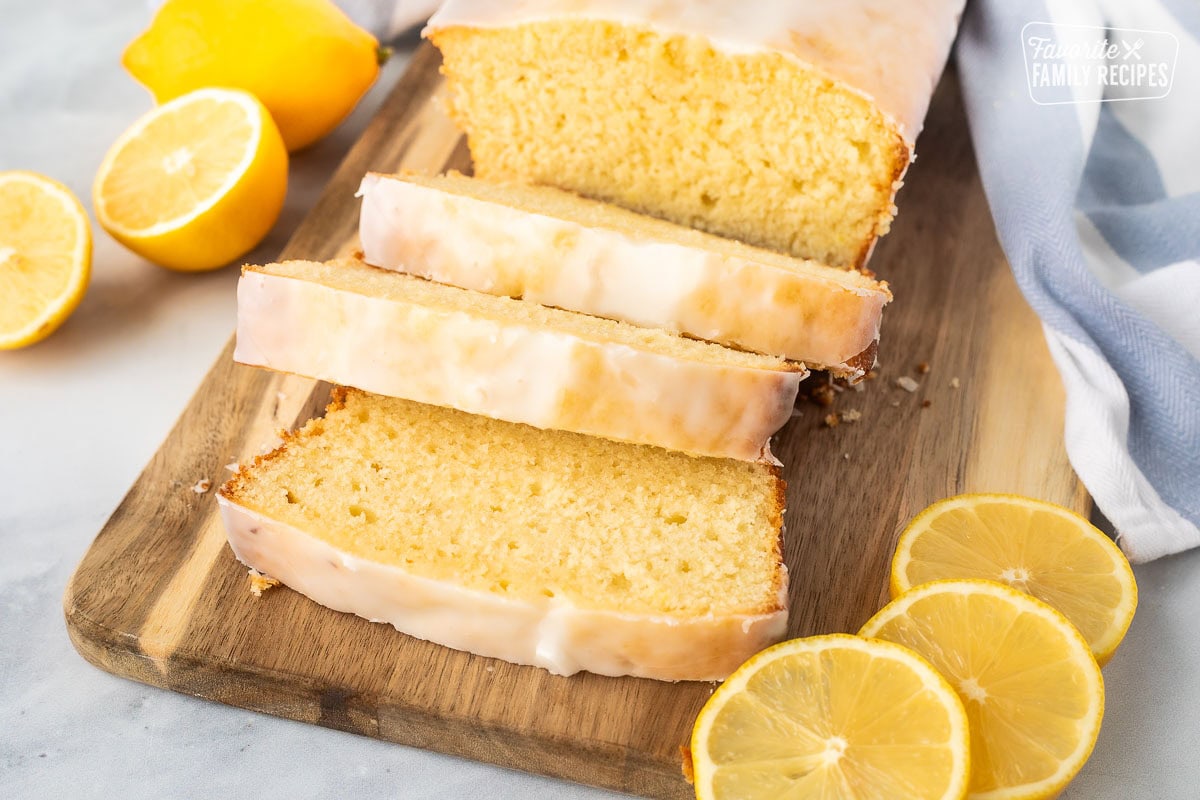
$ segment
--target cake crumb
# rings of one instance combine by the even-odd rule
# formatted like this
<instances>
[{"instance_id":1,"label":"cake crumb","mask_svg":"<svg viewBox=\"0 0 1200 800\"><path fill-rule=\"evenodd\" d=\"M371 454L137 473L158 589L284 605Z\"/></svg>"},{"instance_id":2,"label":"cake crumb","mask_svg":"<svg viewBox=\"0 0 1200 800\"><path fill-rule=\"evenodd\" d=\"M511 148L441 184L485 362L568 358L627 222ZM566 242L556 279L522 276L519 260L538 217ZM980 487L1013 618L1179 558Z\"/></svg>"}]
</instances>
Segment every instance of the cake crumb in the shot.
<instances>
[{"instance_id":1,"label":"cake crumb","mask_svg":"<svg viewBox=\"0 0 1200 800\"><path fill-rule=\"evenodd\" d=\"M841 423L852 424L861 420L862 416L861 410L853 409L849 409L839 412L835 411L826 415L823 420L826 427L836 427Z\"/></svg>"},{"instance_id":2,"label":"cake crumb","mask_svg":"<svg viewBox=\"0 0 1200 800\"><path fill-rule=\"evenodd\" d=\"M237 472L240 468L240 464L236 461L232 461L224 466L225 470L233 472Z\"/></svg>"},{"instance_id":3,"label":"cake crumb","mask_svg":"<svg viewBox=\"0 0 1200 800\"><path fill-rule=\"evenodd\" d=\"M931 407L932 403L932 401L928 399L926 399L922 401L921 406L923 408L927 408Z\"/></svg>"},{"instance_id":4,"label":"cake crumb","mask_svg":"<svg viewBox=\"0 0 1200 800\"><path fill-rule=\"evenodd\" d=\"M256 597L261 597L263 593L280 584L280 581L264 574L253 568L248 569L250 584L250 592Z\"/></svg>"},{"instance_id":5,"label":"cake crumb","mask_svg":"<svg viewBox=\"0 0 1200 800\"><path fill-rule=\"evenodd\" d=\"M959 377L953 377L949 382L950 388L955 389L960 388L961 384Z\"/></svg>"},{"instance_id":6,"label":"cake crumb","mask_svg":"<svg viewBox=\"0 0 1200 800\"><path fill-rule=\"evenodd\" d=\"M848 452L843 454L844 461L845 460L850 460L850 455Z\"/></svg>"},{"instance_id":7,"label":"cake crumb","mask_svg":"<svg viewBox=\"0 0 1200 800\"><path fill-rule=\"evenodd\" d=\"M920 385L917 381L908 376L901 376L895 380L895 385L900 388L908 392L912 393L917 391Z\"/></svg>"},{"instance_id":8,"label":"cake crumb","mask_svg":"<svg viewBox=\"0 0 1200 800\"><path fill-rule=\"evenodd\" d=\"M833 404L835 392L831 384L826 382L814 387L811 394L811 398L818 406L827 407Z\"/></svg>"},{"instance_id":9,"label":"cake crumb","mask_svg":"<svg viewBox=\"0 0 1200 800\"><path fill-rule=\"evenodd\" d=\"M923 375L927 374L932 370L928 362L922 361L917 365L916 370L917 373Z\"/></svg>"},{"instance_id":10,"label":"cake crumb","mask_svg":"<svg viewBox=\"0 0 1200 800\"><path fill-rule=\"evenodd\" d=\"M891 407L896 408L897 408L901 405L899 400L895 400L890 403Z\"/></svg>"},{"instance_id":11,"label":"cake crumb","mask_svg":"<svg viewBox=\"0 0 1200 800\"><path fill-rule=\"evenodd\" d=\"M198 481L192 486L192 491L197 494L206 494L211 489L212 481L206 478Z\"/></svg>"}]
</instances>

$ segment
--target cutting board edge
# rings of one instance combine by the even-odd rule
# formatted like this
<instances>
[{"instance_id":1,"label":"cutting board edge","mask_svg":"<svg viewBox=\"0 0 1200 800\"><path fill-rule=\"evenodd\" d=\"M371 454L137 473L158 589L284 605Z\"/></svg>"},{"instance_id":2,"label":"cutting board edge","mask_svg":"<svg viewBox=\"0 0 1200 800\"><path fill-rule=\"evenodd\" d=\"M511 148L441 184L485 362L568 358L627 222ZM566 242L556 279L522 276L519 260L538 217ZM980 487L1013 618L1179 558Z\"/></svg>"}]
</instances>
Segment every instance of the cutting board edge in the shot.
<instances>
[{"instance_id":1,"label":"cutting board edge","mask_svg":"<svg viewBox=\"0 0 1200 800\"><path fill-rule=\"evenodd\" d=\"M179 648L162 660L146 654L138 647L137 640L97 620L79 601L75 586L81 570L91 566L86 556L68 583L62 600L67 632L74 649L90 664L116 677L210 701L297 722L311 724L403 745L573 782L665 800L684 800L694 795L682 772L682 751L678 761L659 761L634 748L608 743L576 739L565 741L528 732L519 737L503 726L486 725L473 718L441 715L420 707L385 702L373 693L356 694L338 686L321 685L299 674L249 669L237 663L217 664ZM581 775L597 776L598 766L604 779L586 780Z\"/></svg>"}]
</instances>

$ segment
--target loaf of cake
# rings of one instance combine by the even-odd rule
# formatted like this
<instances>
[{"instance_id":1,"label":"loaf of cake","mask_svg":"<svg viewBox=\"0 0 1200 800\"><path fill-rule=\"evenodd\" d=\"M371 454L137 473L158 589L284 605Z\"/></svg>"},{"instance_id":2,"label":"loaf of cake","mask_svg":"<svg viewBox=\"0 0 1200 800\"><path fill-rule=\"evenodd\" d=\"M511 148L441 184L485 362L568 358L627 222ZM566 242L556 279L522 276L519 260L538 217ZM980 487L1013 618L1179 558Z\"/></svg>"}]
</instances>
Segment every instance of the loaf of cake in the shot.
<instances>
[{"instance_id":1,"label":"loaf of cake","mask_svg":"<svg viewBox=\"0 0 1200 800\"><path fill-rule=\"evenodd\" d=\"M883 307L891 298L887 286L856 272L837 269L724 239L545 186L492 183L455 174L436 176L368 174L361 183L360 238L365 262L470 289L680 333L750 351L782 356L856 380L872 367Z\"/></svg>"},{"instance_id":2,"label":"loaf of cake","mask_svg":"<svg viewBox=\"0 0 1200 800\"><path fill-rule=\"evenodd\" d=\"M550 184L732 238L838 266L862 266L876 238L887 231L894 213L893 198L912 155L930 98L954 38L964 0L774 0L752 3L741 0L526 0L510 3L487 0L446 0L424 32L441 51L451 93L450 112L466 132L477 176Z\"/></svg>"},{"instance_id":3,"label":"loaf of cake","mask_svg":"<svg viewBox=\"0 0 1200 800\"><path fill-rule=\"evenodd\" d=\"M432 406L338 389L324 418L313 419L275 451L241 468L219 492L218 500L232 550L243 563L330 608L394 625L400 631L443 645L567 675L581 670L675 681L723 679L747 657L784 636L787 574L781 559L783 484L775 466L724 459L694 458L660 449L503 422Z\"/></svg>"},{"instance_id":4,"label":"loaf of cake","mask_svg":"<svg viewBox=\"0 0 1200 800\"><path fill-rule=\"evenodd\" d=\"M738 351L660 331L445 285L349 260L322 263L301 261L244 268L238 289L237 361L350 386L386 395L439 405L542 428L567 430L709 456L771 461L770 436L789 419L805 367L780 358Z\"/></svg>"}]
</instances>

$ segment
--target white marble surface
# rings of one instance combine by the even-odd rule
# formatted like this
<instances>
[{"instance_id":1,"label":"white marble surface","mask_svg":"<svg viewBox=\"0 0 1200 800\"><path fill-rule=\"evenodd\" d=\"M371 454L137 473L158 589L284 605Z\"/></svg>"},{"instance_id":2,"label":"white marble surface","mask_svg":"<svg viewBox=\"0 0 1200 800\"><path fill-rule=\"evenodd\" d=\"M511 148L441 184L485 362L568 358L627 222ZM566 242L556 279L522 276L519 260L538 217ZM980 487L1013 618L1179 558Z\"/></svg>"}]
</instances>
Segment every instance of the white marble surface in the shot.
<instances>
[{"instance_id":1,"label":"white marble surface","mask_svg":"<svg viewBox=\"0 0 1200 800\"><path fill-rule=\"evenodd\" d=\"M0 798L146 798L223 797L249 793L290 798L602 798L616 795L221 706L114 678L90 666L74 653L66 636L60 604L64 584L94 536L160 442L226 340L233 326L235 269L199 276L174 275L139 260L96 229L95 278L81 309L58 334L34 348L0 355L0 718ZM119 68L119 50L146 23L148 3L125 0L0 0L0 169L32 169L56 177L86 199L94 170L112 139L151 104L148 95ZM1109 697L1105 723L1095 754L1066 796L1075 800L1200 797L1200 552L1138 568L1143 603L1127 641L1105 672ZM252 257L266 259L276 254L403 65L398 57L352 119L319 146L295 159L287 206L280 225Z\"/></svg>"}]
</instances>

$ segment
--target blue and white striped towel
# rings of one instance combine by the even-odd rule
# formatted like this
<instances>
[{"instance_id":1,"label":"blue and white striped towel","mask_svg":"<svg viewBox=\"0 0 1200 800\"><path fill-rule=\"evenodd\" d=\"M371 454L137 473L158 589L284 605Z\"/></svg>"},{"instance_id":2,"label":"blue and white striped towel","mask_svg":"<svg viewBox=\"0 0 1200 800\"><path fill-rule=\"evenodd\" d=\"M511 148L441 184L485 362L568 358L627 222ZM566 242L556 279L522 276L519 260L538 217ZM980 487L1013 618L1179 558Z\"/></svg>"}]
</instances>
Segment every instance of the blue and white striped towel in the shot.
<instances>
[{"instance_id":1,"label":"blue and white striped towel","mask_svg":"<svg viewBox=\"0 0 1200 800\"><path fill-rule=\"evenodd\" d=\"M1120 544L1133 561L1145 561L1200 545L1200 5L1188 0L970 0L959 36L957 58L972 136L984 184L1001 241L1023 293L1039 316L1067 394L1065 443L1071 461L1099 508L1115 526ZM1050 90L1061 104L1037 105L1027 79L1027 54L1023 27L1034 22L1139 30L1160 46L1166 31L1179 42L1174 81L1166 98L1099 103L1109 88L1068 86ZM1112 41L1134 35L1114 32Z\"/></svg>"}]
</instances>

